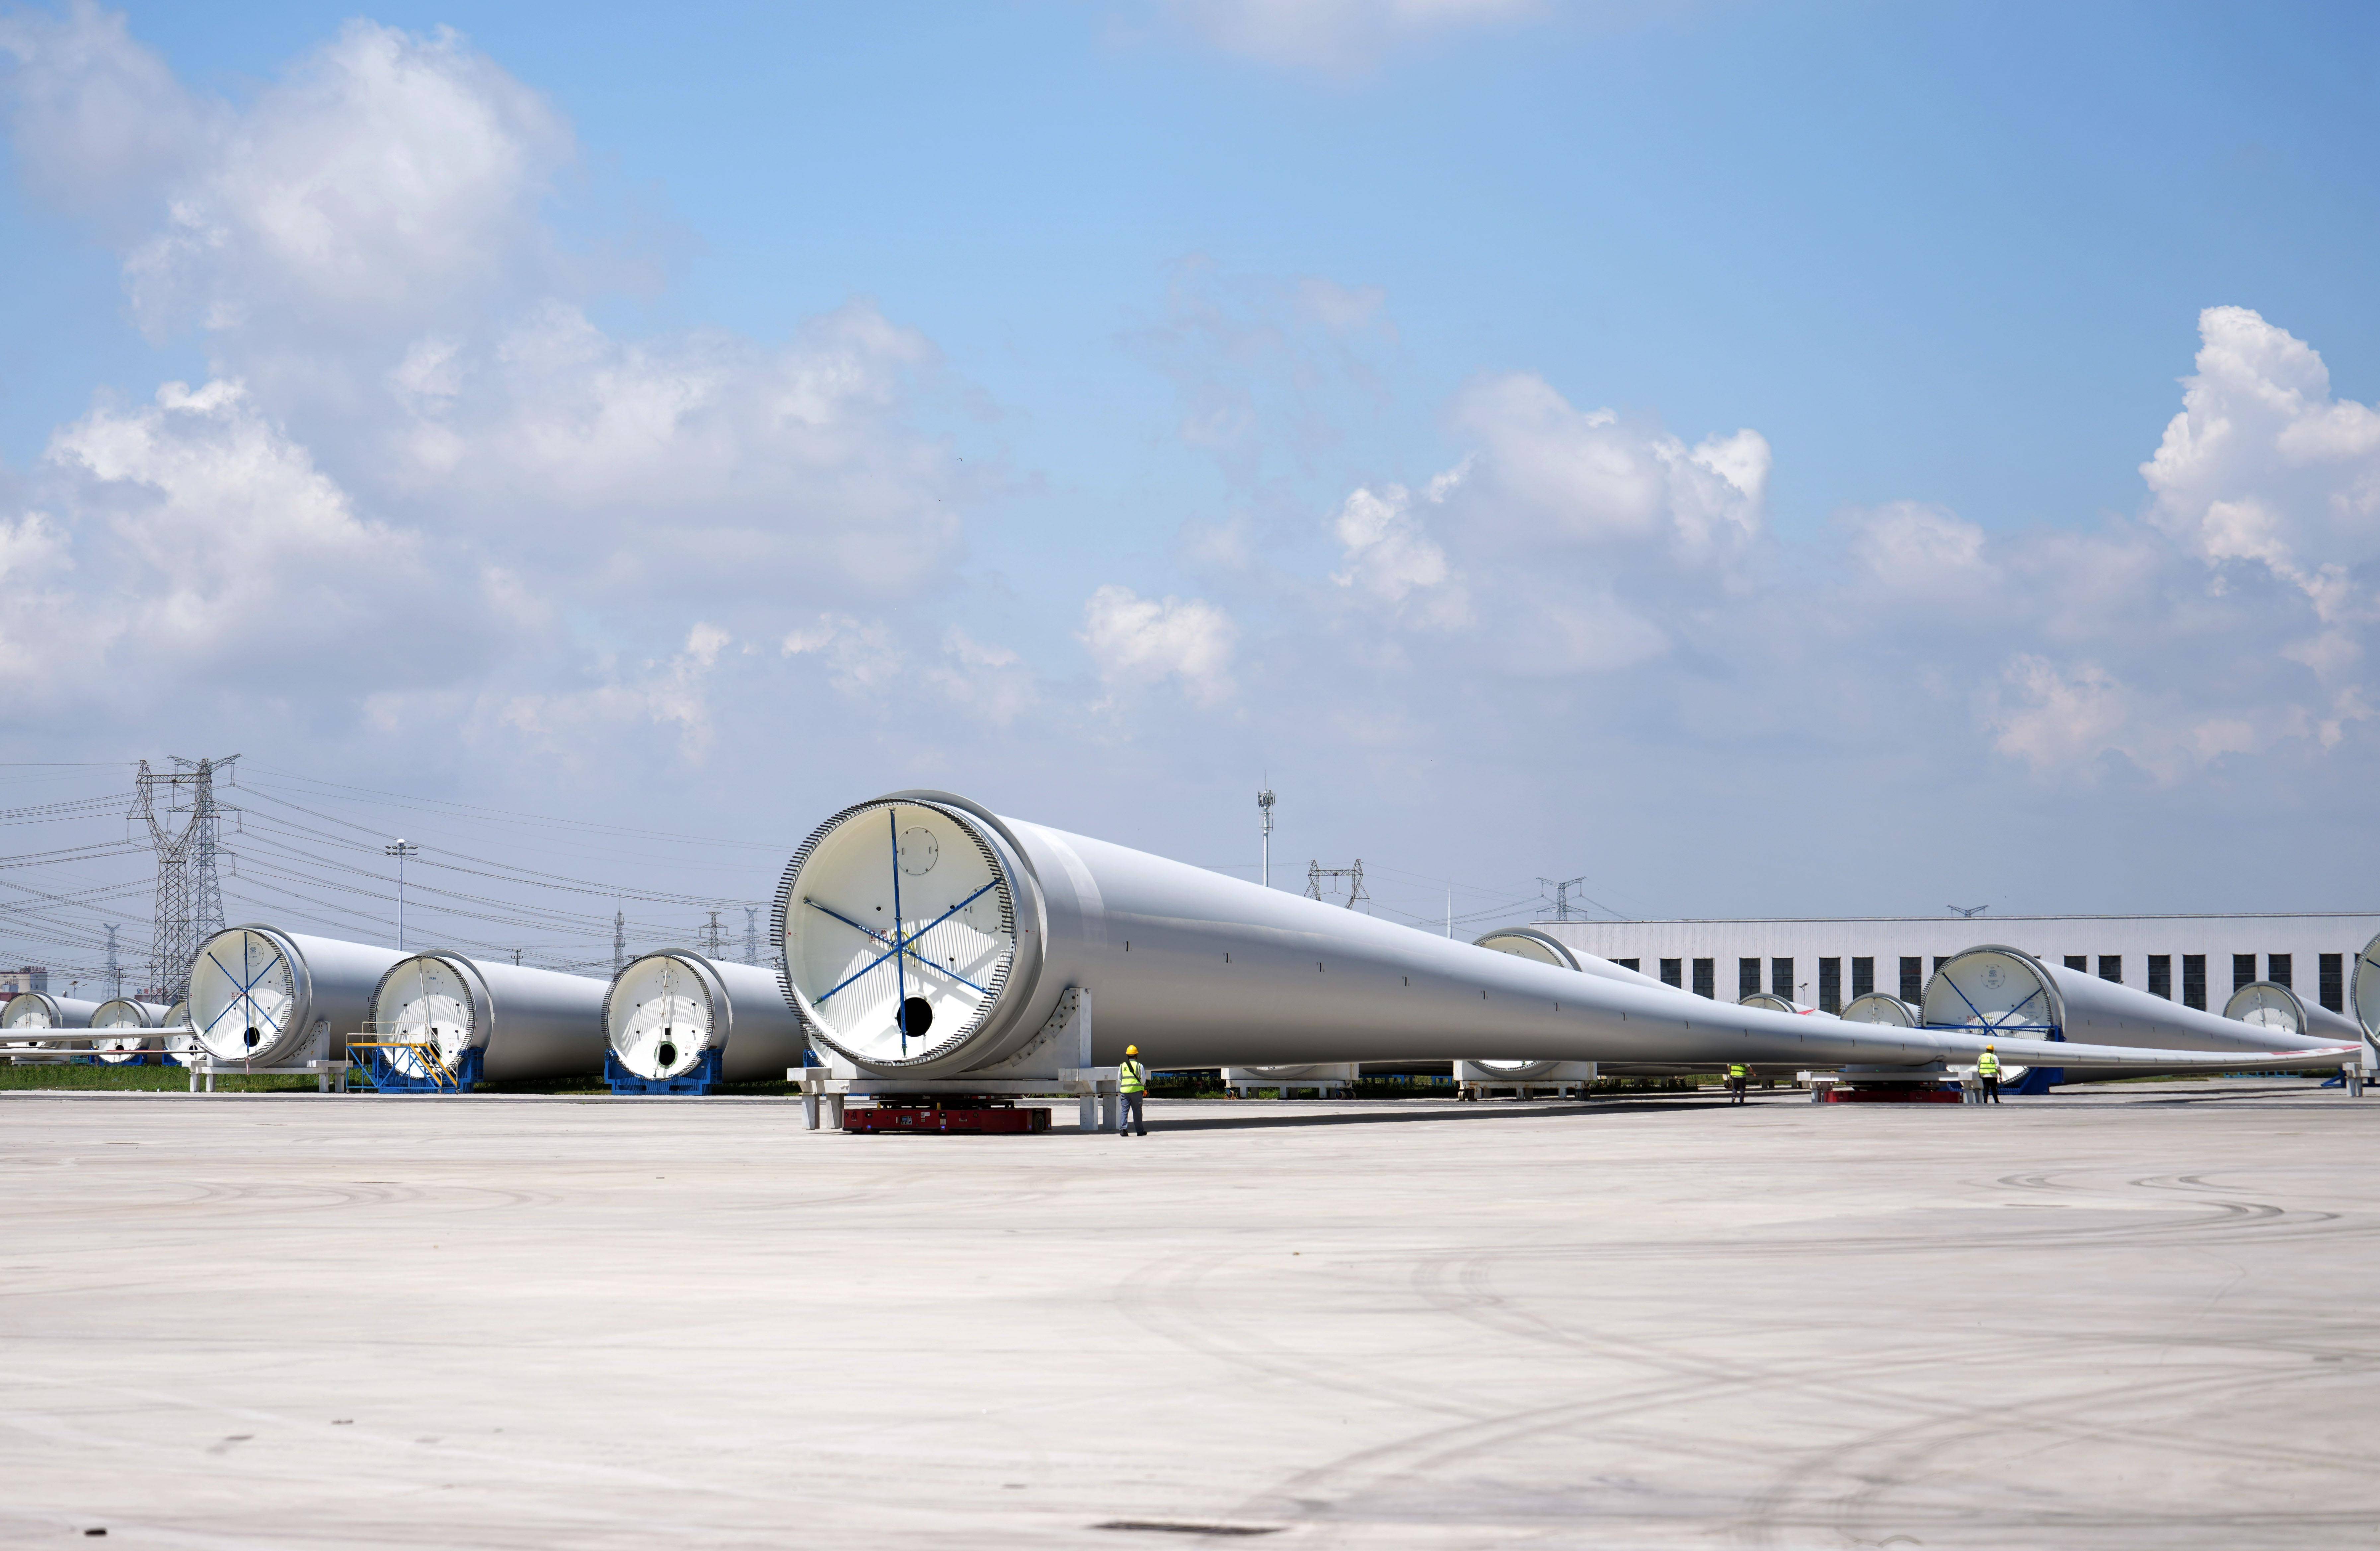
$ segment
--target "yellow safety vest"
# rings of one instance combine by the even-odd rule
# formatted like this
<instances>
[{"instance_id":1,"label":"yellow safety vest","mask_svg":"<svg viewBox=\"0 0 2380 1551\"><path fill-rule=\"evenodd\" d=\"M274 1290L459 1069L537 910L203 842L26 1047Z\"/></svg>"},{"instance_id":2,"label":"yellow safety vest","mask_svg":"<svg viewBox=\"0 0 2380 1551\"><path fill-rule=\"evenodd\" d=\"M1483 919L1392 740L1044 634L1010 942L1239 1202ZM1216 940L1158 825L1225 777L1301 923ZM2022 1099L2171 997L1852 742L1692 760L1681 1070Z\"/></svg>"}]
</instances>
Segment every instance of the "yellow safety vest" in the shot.
<instances>
[{"instance_id":1,"label":"yellow safety vest","mask_svg":"<svg viewBox=\"0 0 2380 1551\"><path fill-rule=\"evenodd\" d=\"M1138 1060L1126 1059L1120 1067L1120 1087L1122 1092L1128 1095L1145 1094L1147 1089L1148 1069Z\"/></svg>"},{"instance_id":2,"label":"yellow safety vest","mask_svg":"<svg viewBox=\"0 0 2380 1551\"><path fill-rule=\"evenodd\" d=\"M1987 1051L1981 1054L1978 1060L1977 1068L1978 1075L1997 1077L2000 1072L2000 1063L1995 1053Z\"/></svg>"},{"instance_id":3,"label":"yellow safety vest","mask_svg":"<svg viewBox=\"0 0 2380 1551\"><path fill-rule=\"evenodd\" d=\"M1748 1072L1746 1066L1740 1063L1730 1065L1727 1072L1730 1079L1742 1079L1748 1077Z\"/></svg>"}]
</instances>

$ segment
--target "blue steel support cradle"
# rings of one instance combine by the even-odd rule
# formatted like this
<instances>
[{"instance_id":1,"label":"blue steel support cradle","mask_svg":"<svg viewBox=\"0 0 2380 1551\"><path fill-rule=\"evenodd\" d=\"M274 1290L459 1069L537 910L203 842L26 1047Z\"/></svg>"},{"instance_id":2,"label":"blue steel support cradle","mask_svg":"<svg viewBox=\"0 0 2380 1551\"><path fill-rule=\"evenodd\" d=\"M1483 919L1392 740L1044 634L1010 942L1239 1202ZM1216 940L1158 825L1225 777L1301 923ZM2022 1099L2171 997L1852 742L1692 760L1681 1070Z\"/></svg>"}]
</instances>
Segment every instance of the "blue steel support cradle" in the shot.
<instances>
[{"instance_id":1,"label":"blue steel support cradle","mask_svg":"<svg viewBox=\"0 0 2380 1551\"><path fill-rule=\"evenodd\" d=\"M2012 1037L2038 1036L2048 1042L2066 1042L2062 1030L2056 1025L2000 1024L1964 1025L1945 1024L1923 1025L1929 1028L1971 1035L1980 1032ZM2005 1095L2038 1096L2049 1093L2053 1087L2065 1082L2064 1067L2028 1066L2025 1077L2013 1084L2004 1084L2001 1091Z\"/></svg>"},{"instance_id":2,"label":"blue steel support cradle","mask_svg":"<svg viewBox=\"0 0 2380 1551\"><path fill-rule=\"evenodd\" d=\"M351 1068L358 1069L375 1093L399 1095L448 1095L472 1092L482 1078L483 1051L474 1047L464 1051L452 1073L442 1071L427 1075L415 1075L399 1070L383 1050L359 1047L349 1051Z\"/></svg>"},{"instance_id":3,"label":"blue steel support cradle","mask_svg":"<svg viewBox=\"0 0 2380 1551\"><path fill-rule=\"evenodd\" d=\"M2047 1094L2057 1085L2065 1082L2064 1068L2052 1068L2034 1066L2028 1068L2026 1075L2020 1083L2003 1089L2006 1094L2034 1096ZM2053 1034L2052 1038L2063 1037Z\"/></svg>"},{"instance_id":4,"label":"blue steel support cradle","mask_svg":"<svg viewBox=\"0 0 2380 1551\"><path fill-rule=\"evenodd\" d=\"M693 1069L676 1077L650 1079L636 1074L621 1064L615 1052L606 1048L604 1076L613 1095L662 1095L704 1097L716 1093L722 1084L721 1065L722 1050L715 1047L702 1049Z\"/></svg>"}]
</instances>

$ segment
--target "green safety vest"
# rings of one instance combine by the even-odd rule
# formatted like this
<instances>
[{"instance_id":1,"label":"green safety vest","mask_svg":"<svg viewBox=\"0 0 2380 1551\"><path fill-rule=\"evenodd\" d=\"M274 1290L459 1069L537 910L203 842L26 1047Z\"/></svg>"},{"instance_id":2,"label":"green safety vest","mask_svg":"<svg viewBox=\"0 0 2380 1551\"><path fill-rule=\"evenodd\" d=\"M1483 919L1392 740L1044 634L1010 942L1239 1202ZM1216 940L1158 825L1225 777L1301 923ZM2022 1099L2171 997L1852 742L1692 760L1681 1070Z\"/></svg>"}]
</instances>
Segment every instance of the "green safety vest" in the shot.
<instances>
[{"instance_id":1,"label":"green safety vest","mask_svg":"<svg viewBox=\"0 0 2380 1551\"><path fill-rule=\"evenodd\" d=\"M2000 1072L2000 1063L1995 1053L1988 1051L1980 1054L1977 1064L1978 1075L1997 1077Z\"/></svg>"},{"instance_id":2,"label":"green safety vest","mask_svg":"<svg viewBox=\"0 0 2380 1551\"><path fill-rule=\"evenodd\" d=\"M1147 1089L1148 1069L1137 1060L1126 1059L1119 1068L1121 1092L1129 1095L1145 1094Z\"/></svg>"},{"instance_id":3,"label":"green safety vest","mask_svg":"<svg viewBox=\"0 0 2380 1551\"><path fill-rule=\"evenodd\" d=\"M1739 1063L1730 1065L1728 1072L1729 1079L1742 1079L1748 1077L1748 1072L1746 1066Z\"/></svg>"}]
</instances>

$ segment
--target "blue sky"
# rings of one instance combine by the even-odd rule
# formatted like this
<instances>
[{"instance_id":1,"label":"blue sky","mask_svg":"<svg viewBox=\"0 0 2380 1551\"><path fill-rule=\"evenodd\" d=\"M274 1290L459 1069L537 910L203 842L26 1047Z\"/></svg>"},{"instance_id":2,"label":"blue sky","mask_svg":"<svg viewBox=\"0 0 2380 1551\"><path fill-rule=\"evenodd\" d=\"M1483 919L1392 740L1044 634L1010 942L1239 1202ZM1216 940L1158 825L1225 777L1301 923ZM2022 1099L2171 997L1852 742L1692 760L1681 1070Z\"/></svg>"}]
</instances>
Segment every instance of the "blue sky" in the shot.
<instances>
[{"instance_id":1,"label":"blue sky","mask_svg":"<svg viewBox=\"0 0 2380 1551\"><path fill-rule=\"evenodd\" d=\"M1366 856L1490 888L1590 872L1633 914L1932 910L1943 890L2031 909L2317 908L2358 903L2374 856L2358 825L2374 740L2362 696L2376 552L2358 431L2310 473L2295 446L2380 394L2371 145L2380 22L2361 7L1183 2L1177 5L754 7L181 6L9 13L12 182L0 196L0 494L24 527L3 586L49 600L0 619L19 663L15 733L104 758L237 736L320 775L522 805L565 760L589 818L779 807L783 833L884 786L926 781L1205 863L1245 848L1247 791L1270 768L1299 852ZM336 505L437 575L478 576L428 653L278 660L229 582L177 583L134 491L200 529ZM718 406L817 378L822 329L843 341L837 404L811 442L634 418L697 377ZM2203 441L2160 487L2142 474L2197 380L2207 426L2270 395L2286 339L2328 370L2255 449ZM401 164L417 171L337 206L385 274L327 280L273 236L274 213ZM77 656L30 645L99 597L126 612L182 598L197 621L165 657L131 639ZM342 562L296 518L240 564L305 588ZM136 110L65 114L100 58L150 61ZM602 423L603 478L549 464L559 425ZM407 116L406 92L450 88L492 117ZM1652 517L1599 473L1621 466L1672 480ZM199 411L143 407L170 382L239 385ZM356 601L341 618L366 636L419 614ZM432 244L420 221L450 223L485 265ZM1749 430L1751 467L1697 452ZM460 194L425 187L498 151Z\"/></svg>"},{"instance_id":2,"label":"blue sky","mask_svg":"<svg viewBox=\"0 0 2380 1551\"><path fill-rule=\"evenodd\" d=\"M633 328L714 324L769 338L855 294L876 297L1021 418L1015 444L1105 492L1131 490L1166 391L1118 340L1158 309L1172 269L1196 255L1230 273L1383 286L1399 341L1385 365L1396 401L1350 425L1334 476L1424 472L1436 402L1472 371L1537 370L1581 402L1655 406L1678 425L1755 424L1787 448L1772 504L1779 527L1818 524L1841 503L1939 500L1982 524L2080 520L2137 504L2140 442L2166 418L2192 343L2185 321L2216 299L2251 307L2325 346L2349 396L2372 396L2352 364L2380 347L2363 257L2373 249L2372 87L2380 21L2363 7L1869 6L1586 7L1415 40L1354 73L1269 65L1208 47L1164 14L1120 6L898 7L389 6L361 14L419 33L451 25L571 117L586 163L557 208L566 224L627 229L670 264L661 290L607 297L603 314ZM159 357L108 324L119 300L111 256L12 194L9 260L42 305L13 313L10 347L43 363L8 383L6 453L21 467L100 382L144 394ZM237 95L283 70L355 11L292 6L128 7L134 29L194 88Z\"/></svg>"}]
</instances>

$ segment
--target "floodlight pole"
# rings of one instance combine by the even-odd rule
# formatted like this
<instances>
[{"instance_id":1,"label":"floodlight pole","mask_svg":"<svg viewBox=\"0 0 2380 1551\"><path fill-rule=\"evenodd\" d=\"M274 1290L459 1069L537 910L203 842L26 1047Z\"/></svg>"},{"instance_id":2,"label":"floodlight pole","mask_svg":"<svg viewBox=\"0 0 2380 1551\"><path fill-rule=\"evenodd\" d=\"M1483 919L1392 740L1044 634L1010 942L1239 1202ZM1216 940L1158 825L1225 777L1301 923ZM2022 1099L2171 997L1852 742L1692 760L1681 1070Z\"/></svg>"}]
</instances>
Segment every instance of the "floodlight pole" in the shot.
<instances>
[{"instance_id":1,"label":"floodlight pole","mask_svg":"<svg viewBox=\"0 0 2380 1551\"><path fill-rule=\"evenodd\" d=\"M406 859L421 849L419 844L401 839L385 847L383 853L395 858L397 865L398 899L397 948L401 953L406 948Z\"/></svg>"}]
</instances>

